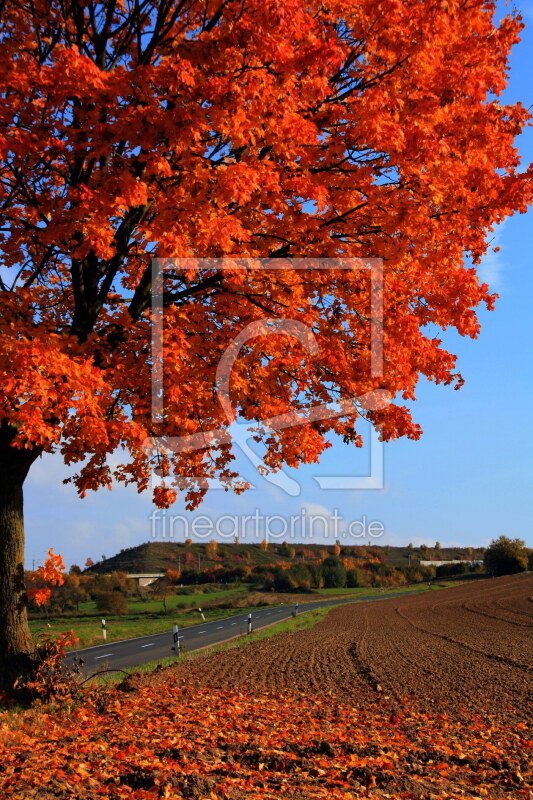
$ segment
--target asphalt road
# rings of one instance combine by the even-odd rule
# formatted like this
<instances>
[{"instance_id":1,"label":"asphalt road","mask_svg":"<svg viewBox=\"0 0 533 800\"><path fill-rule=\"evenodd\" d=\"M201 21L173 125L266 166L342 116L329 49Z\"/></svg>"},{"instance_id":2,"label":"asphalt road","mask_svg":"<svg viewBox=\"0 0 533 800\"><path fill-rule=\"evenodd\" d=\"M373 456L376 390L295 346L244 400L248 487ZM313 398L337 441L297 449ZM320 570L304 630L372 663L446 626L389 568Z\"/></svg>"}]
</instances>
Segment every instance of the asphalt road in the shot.
<instances>
[{"instance_id":1,"label":"asphalt road","mask_svg":"<svg viewBox=\"0 0 533 800\"><path fill-rule=\"evenodd\" d=\"M151 661L167 658L174 655L172 631L164 633L118 641L69 652L65 660L66 665L72 664L75 657L83 659L83 672L89 674L106 669L124 669L138 666ZM179 629L180 646L189 652L226 641L234 637L248 632L248 613L247 613ZM262 608L252 612L252 629L254 630L291 618L296 606L288 603L282 606ZM402 592L357 599L348 598L341 600L320 601L302 604L297 607L298 613L314 609L346 603L366 602L402 596L409 593Z\"/></svg>"}]
</instances>

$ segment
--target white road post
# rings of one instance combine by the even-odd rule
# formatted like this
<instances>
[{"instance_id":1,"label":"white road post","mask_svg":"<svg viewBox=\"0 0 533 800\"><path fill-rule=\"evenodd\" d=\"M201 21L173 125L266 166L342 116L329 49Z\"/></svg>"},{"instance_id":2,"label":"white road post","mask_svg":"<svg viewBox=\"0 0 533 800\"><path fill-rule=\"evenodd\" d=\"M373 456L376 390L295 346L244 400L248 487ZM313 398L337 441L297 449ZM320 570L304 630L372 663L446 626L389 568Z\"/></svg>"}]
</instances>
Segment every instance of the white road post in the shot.
<instances>
[{"instance_id":1,"label":"white road post","mask_svg":"<svg viewBox=\"0 0 533 800\"><path fill-rule=\"evenodd\" d=\"M252 617L251 612L248 616L248 634L251 634L252 632Z\"/></svg>"},{"instance_id":2,"label":"white road post","mask_svg":"<svg viewBox=\"0 0 533 800\"><path fill-rule=\"evenodd\" d=\"M179 629L178 625L177 624L173 626L173 645L172 649L175 650L177 657L181 656L180 655Z\"/></svg>"},{"instance_id":3,"label":"white road post","mask_svg":"<svg viewBox=\"0 0 533 800\"><path fill-rule=\"evenodd\" d=\"M102 619L101 621L102 629L102 633L103 639L105 642L107 637L106 624L105 619Z\"/></svg>"},{"instance_id":4,"label":"white road post","mask_svg":"<svg viewBox=\"0 0 533 800\"><path fill-rule=\"evenodd\" d=\"M202 620L205 621L205 617L203 612L201 608L198 608L198 610L200 613L202 617Z\"/></svg>"}]
</instances>

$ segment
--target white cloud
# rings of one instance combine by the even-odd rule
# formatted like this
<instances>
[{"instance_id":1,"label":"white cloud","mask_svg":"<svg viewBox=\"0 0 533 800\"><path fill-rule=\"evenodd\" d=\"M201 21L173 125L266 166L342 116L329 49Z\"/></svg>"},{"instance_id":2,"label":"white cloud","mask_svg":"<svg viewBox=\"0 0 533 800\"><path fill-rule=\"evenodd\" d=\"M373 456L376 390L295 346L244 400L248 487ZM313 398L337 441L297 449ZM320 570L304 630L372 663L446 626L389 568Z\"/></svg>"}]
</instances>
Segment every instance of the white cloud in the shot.
<instances>
[{"instance_id":1,"label":"white cloud","mask_svg":"<svg viewBox=\"0 0 533 800\"><path fill-rule=\"evenodd\" d=\"M332 511L323 505L316 503L306 502L301 505L302 513L304 510L306 515L318 515L330 518L333 515Z\"/></svg>"}]
</instances>

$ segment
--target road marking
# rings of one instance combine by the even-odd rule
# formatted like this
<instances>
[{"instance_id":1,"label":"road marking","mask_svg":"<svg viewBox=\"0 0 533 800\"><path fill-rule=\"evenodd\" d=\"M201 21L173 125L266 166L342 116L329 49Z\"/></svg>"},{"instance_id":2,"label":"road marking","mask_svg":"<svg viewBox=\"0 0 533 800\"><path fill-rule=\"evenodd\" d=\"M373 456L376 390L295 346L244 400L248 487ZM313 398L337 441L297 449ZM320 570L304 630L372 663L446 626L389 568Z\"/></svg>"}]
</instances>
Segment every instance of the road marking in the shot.
<instances>
[{"instance_id":1,"label":"road marking","mask_svg":"<svg viewBox=\"0 0 533 800\"><path fill-rule=\"evenodd\" d=\"M95 656L95 660L112 656L112 653L108 653L110 654L107 654L99 656Z\"/></svg>"},{"instance_id":2,"label":"road marking","mask_svg":"<svg viewBox=\"0 0 533 800\"><path fill-rule=\"evenodd\" d=\"M143 645L140 647L144 648L152 646L155 646L155 643L148 643L150 644Z\"/></svg>"},{"instance_id":3,"label":"road marking","mask_svg":"<svg viewBox=\"0 0 533 800\"><path fill-rule=\"evenodd\" d=\"M230 623L233 625L237 625L237 623L233 622L235 623Z\"/></svg>"},{"instance_id":4,"label":"road marking","mask_svg":"<svg viewBox=\"0 0 533 800\"><path fill-rule=\"evenodd\" d=\"M198 631L198 635L208 632L205 630L201 630L203 631Z\"/></svg>"},{"instance_id":5,"label":"road marking","mask_svg":"<svg viewBox=\"0 0 533 800\"><path fill-rule=\"evenodd\" d=\"M218 625L217 630L223 629L223 626L219 626Z\"/></svg>"}]
</instances>

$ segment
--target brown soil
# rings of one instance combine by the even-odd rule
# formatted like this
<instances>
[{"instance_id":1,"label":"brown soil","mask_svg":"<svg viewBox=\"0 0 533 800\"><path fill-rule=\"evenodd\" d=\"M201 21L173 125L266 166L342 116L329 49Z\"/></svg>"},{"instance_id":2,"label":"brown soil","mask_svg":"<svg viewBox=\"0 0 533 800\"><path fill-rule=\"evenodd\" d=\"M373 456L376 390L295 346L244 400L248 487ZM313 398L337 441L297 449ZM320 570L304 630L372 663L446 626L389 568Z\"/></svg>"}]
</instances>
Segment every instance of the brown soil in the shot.
<instances>
[{"instance_id":1,"label":"brown soil","mask_svg":"<svg viewBox=\"0 0 533 800\"><path fill-rule=\"evenodd\" d=\"M323 621L310 630L282 635L217 655L207 655L170 669L187 686L245 690L251 695L262 690L286 691L334 698L345 703L358 704L381 699L431 713L464 711L468 714L488 712L510 722L527 721L531 716L533 647L533 575L527 574L487 580L423 594L344 606L332 610ZM129 679L134 686L166 679L169 670L161 670L158 675Z\"/></svg>"}]
</instances>

